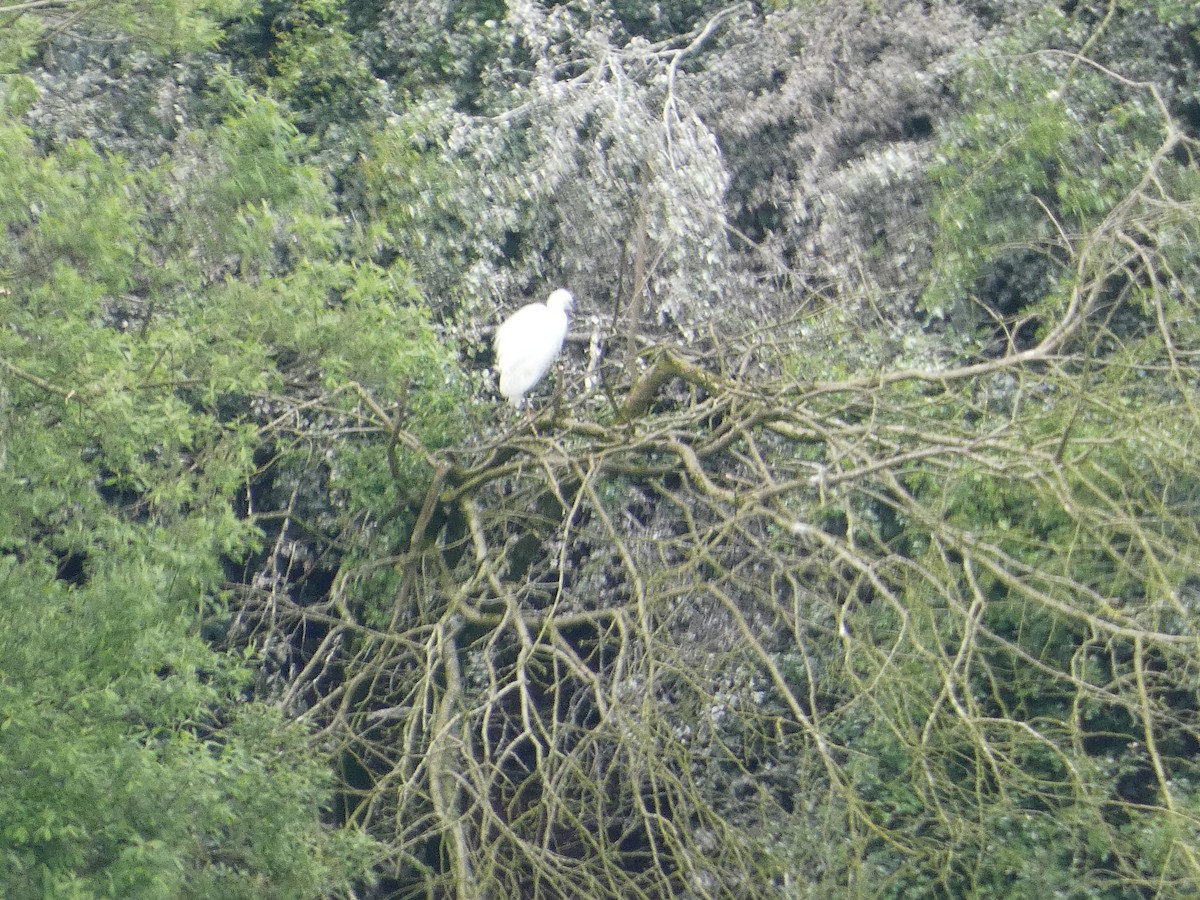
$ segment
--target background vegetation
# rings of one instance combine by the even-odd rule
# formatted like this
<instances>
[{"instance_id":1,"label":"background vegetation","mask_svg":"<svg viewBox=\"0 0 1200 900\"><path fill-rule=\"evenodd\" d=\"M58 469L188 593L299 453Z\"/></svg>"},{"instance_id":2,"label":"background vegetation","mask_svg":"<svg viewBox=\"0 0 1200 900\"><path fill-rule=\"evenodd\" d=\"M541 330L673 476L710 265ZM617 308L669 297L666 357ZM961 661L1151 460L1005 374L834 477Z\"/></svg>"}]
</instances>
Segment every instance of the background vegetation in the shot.
<instances>
[{"instance_id":1,"label":"background vegetation","mask_svg":"<svg viewBox=\"0 0 1200 900\"><path fill-rule=\"evenodd\" d=\"M1200 13L1192 2L775 2L184 0L0 2L0 754L0 893L7 897L642 897L1188 897L1200 890L1200 446L1200 226ZM505 312L562 284L580 298L565 364L520 417L495 404L487 337Z\"/></svg>"}]
</instances>

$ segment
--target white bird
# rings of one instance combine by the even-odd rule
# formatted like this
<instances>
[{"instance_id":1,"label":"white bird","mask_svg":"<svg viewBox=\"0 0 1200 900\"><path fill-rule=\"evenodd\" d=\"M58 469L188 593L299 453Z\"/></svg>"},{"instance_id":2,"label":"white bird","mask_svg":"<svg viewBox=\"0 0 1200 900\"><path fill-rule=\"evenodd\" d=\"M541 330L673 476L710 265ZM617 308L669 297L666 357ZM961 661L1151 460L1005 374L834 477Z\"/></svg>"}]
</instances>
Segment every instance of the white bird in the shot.
<instances>
[{"instance_id":1,"label":"white bird","mask_svg":"<svg viewBox=\"0 0 1200 900\"><path fill-rule=\"evenodd\" d=\"M536 385L550 368L561 351L568 329L568 313L574 305L573 295L565 289L556 289L544 303L532 303L524 306L511 315L497 330L493 342L497 368L500 374L499 391L514 407L519 407L526 393Z\"/></svg>"}]
</instances>

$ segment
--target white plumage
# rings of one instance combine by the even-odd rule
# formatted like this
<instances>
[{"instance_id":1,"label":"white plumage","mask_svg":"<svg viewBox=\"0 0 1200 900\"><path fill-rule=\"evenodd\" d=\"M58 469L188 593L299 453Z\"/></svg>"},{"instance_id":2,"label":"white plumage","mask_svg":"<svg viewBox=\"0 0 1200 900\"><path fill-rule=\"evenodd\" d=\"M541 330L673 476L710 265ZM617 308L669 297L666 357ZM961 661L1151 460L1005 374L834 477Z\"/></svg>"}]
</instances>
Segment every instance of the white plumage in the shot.
<instances>
[{"instance_id":1,"label":"white plumage","mask_svg":"<svg viewBox=\"0 0 1200 900\"><path fill-rule=\"evenodd\" d=\"M545 303L531 303L517 310L497 329L494 339L494 349L497 368L500 374L499 392L515 407L519 407L526 393L536 385L549 369L561 351L568 329L568 314L574 303L573 295L564 288L553 291Z\"/></svg>"}]
</instances>

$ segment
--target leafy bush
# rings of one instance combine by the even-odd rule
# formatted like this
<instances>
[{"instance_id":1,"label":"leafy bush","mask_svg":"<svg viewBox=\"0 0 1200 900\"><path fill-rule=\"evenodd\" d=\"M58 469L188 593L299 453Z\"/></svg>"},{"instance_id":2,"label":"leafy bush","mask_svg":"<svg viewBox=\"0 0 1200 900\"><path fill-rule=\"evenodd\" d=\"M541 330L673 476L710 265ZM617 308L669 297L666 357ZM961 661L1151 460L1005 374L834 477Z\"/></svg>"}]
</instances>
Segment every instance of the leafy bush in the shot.
<instances>
[{"instance_id":1,"label":"leafy bush","mask_svg":"<svg viewBox=\"0 0 1200 900\"><path fill-rule=\"evenodd\" d=\"M398 397L442 440L457 432L455 377L400 264L388 268L337 261L341 231L322 180L299 162L301 141L276 106L224 75L224 121L194 141L196 153L143 170L78 141L43 155L17 123L0 125L5 166L0 175L1 366L0 397L0 594L0 756L13 777L0 792L5 847L0 866L6 896L287 897L336 895L367 876L371 842L331 822L332 769L303 726L250 699L255 653L242 658L200 641L201 626L211 630L227 618L228 572L262 548L265 525L254 516L266 473L311 462L312 445L295 437L347 427L367 390ZM323 458L334 479L354 478L360 451L384 464L382 450L359 451L349 439L343 452Z\"/></svg>"}]
</instances>

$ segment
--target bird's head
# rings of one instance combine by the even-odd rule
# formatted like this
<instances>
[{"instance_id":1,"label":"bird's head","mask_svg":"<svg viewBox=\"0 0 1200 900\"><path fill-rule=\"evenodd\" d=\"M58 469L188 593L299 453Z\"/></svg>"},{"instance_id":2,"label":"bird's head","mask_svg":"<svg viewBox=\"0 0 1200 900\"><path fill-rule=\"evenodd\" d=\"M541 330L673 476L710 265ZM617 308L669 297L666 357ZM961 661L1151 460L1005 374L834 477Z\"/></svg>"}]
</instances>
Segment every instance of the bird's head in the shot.
<instances>
[{"instance_id":1,"label":"bird's head","mask_svg":"<svg viewBox=\"0 0 1200 900\"><path fill-rule=\"evenodd\" d=\"M558 309L566 313L571 311L574 305L574 298L571 292L565 289L557 289L551 293L546 302L547 307L553 309Z\"/></svg>"}]
</instances>

